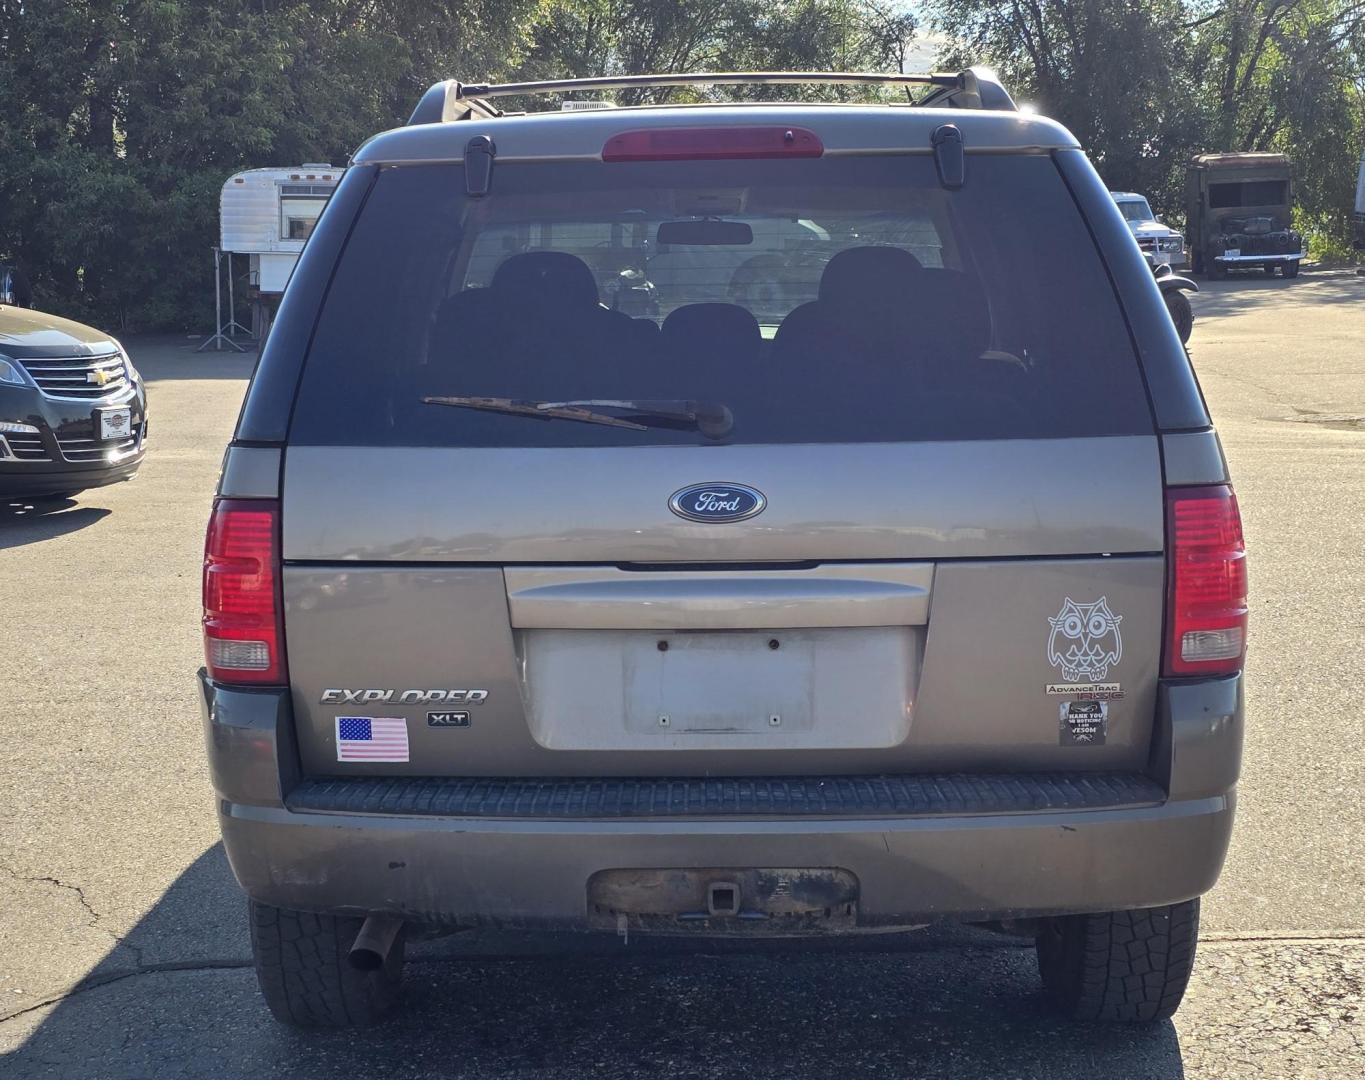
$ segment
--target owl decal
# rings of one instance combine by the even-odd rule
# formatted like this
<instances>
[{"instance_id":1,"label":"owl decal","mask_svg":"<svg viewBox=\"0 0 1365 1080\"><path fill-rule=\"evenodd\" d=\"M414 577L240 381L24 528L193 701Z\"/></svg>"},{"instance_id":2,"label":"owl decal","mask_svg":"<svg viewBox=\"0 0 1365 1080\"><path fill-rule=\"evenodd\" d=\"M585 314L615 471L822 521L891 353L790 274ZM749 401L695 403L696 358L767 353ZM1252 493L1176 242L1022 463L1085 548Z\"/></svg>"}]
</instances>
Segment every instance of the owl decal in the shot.
<instances>
[{"instance_id":1,"label":"owl decal","mask_svg":"<svg viewBox=\"0 0 1365 1080\"><path fill-rule=\"evenodd\" d=\"M1122 644L1119 626L1123 616L1116 616L1109 609L1106 596L1090 603L1077 603L1067 596L1058 615L1048 620L1052 628L1048 643L1048 659L1053 666L1060 669L1067 682L1096 682L1104 680L1111 667L1119 663L1122 655Z\"/></svg>"}]
</instances>

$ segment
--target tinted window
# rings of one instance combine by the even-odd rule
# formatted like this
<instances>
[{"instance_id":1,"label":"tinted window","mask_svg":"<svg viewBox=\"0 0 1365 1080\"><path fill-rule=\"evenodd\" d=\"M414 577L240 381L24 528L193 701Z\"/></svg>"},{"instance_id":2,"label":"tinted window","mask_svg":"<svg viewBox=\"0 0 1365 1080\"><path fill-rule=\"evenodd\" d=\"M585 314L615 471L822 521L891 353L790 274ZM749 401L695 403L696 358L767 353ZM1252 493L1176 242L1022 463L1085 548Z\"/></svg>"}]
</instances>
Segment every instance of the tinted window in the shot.
<instances>
[{"instance_id":1,"label":"tinted window","mask_svg":"<svg viewBox=\"0 0 1365 1080\"><path fill-rule=\"evenodd\" d=\"M1210 207L1216 209L1242 207L1284 205L1287 201L1287 187L1285 181L1255 181L1249 182L1211 184L1209 188L1209 199Z\"/></svg>"},{"instance_id":2,"label":"tinted window","mask_svg":"<svg viewBox=\"0 0 1365 1080\"><path fill-rule=\"evenodd\" d=\"M1131 221L1150 221L1155 219L1151 211L1149 205L1145 199L1127 200L1118 201L1117 205L1126 220Z\"/></svg>"},{"instance_id":3,"label":"tinted window","mask_svg":"<svg viewBox=\"0 0 1365 1080\"><path fill-rule=\"evenodd\" d=\"M454 408L423 401L430 397L495 397L520 401L697 400L725 404L735 418L727 442L772 443L1060 437L1151 432L1152 426L1133 349L1104 267L1053 163L1045 156L971 156L964 189L943 190L927 156L880 156L749 162L498 164L488 197L468 200L459 165L399 166L381 171L339 263L310 350L290 438L299 444L553 446L696 444L711 441L687 426L630 428Z\"/></svg>"}]
</instances>

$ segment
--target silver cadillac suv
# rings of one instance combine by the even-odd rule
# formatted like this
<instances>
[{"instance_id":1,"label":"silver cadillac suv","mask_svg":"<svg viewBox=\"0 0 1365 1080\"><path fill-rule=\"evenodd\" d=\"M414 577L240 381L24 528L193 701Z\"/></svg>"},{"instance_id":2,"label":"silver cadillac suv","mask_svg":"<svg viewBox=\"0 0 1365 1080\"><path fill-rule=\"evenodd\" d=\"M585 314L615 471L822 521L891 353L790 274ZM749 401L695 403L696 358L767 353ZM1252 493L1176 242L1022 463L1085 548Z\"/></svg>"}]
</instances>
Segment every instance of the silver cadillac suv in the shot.
<instances>
[{"instance_id":1,"label":"silver cadillac suv","mask_svg":"<svg viewBox=\"0 0 1365 1080\"><path fill-rule=\"evenodd\" d=\"M311 1027L373 1022L394 1003L407 934L486 926L677 934L854 935L953 919L1035 937L1043 988L1075 1018L1144 1021L1176 1010L1193 963L1200 896L1216 881L1230 836L1240 755L1247 596L1241 527L1223 456L1185 352L1123 218L1072 135L1050 120L1019 112L992 74L920 76L710 75L506 85L437 84L404 126L359 149L302 255L248 393L213 508L205 555L203 717L225 848L249 902L254 954L265 1001L280 1020ZM502 113L498 98L686 83L875 82L919 88L912 105L716 104Z\"/></svg>"}]
</instances>

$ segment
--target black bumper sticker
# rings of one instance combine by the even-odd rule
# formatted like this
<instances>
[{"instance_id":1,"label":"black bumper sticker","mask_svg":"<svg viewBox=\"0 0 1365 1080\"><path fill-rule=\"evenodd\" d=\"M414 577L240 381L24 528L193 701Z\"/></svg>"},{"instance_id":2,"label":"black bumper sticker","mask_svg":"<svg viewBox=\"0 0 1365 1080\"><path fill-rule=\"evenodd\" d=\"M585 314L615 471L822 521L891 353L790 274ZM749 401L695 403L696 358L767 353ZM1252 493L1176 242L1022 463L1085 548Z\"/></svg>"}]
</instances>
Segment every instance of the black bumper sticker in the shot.
<instances>
[{"instance_id":1,"label":"black bumper sticker","mask_svg":"<svg viewBox=\"0 0 1365 1080\"><path fill-rule=\"evenodd\" d=\"M1065 702L1060 705L1060 720L1059 741L1062 746L1096 746L1105 744L1107 731L1108 703L1104 701L1082 700Z\"/></svg>"}]
</instances>

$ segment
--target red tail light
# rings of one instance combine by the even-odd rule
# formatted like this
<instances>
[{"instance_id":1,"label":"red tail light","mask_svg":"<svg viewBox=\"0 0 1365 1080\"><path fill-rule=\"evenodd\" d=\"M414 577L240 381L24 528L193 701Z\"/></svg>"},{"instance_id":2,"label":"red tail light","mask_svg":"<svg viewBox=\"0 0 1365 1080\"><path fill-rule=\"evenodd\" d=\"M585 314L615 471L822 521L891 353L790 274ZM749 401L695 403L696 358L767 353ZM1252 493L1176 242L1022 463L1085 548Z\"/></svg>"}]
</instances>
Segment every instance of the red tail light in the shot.
<instances>
[{"instance_id":1,"label":"red tail light","mask_svg":"<svg viewBox=\"0 0 1365 1080\"><path fill-rule=\"evenodd\" d=\"M780 126L743 126L728 128L666 128L628 131L613 136L603 145L603 162L787 158L811 158L823 156L823 146L819 136L808 128Z\"/></svg>"},{"instance_id":2,"label":"red tail light","mask_svg":"<svg viewBox=\"0 0 1365 1080\"><path fill-rule=\"evenodd\" d=\"M1167 492L1167 520L1169 573L1165 675L1175 677L1232 673L1241 669L1245 655L1248 614L1245 551L1241 521L1236 498L1229 486L1172 489Z\"/></svg>"},{"instance_id":3,"label":"red tail light","mask_svg":"<svg viewBox=\"0 0 1365 1080\"><path fill-rule=\"evenodd\" d=\"M207 667L210 677L220 682L280 685L287 681L283 649L282 612L279 584L280 553L278 504L274 502L221 499L215 503L207 534L203 576L203 621Z\"/></svg>"}]
</instances>

